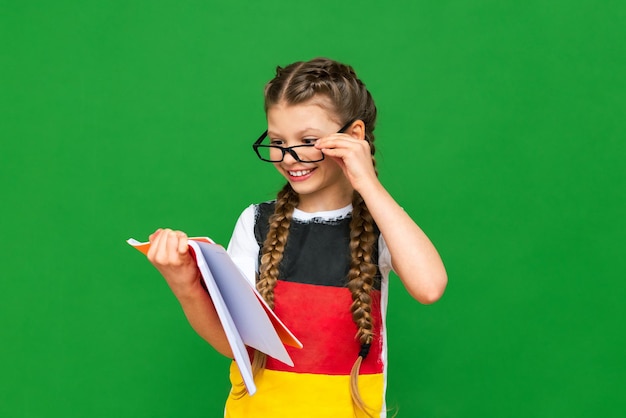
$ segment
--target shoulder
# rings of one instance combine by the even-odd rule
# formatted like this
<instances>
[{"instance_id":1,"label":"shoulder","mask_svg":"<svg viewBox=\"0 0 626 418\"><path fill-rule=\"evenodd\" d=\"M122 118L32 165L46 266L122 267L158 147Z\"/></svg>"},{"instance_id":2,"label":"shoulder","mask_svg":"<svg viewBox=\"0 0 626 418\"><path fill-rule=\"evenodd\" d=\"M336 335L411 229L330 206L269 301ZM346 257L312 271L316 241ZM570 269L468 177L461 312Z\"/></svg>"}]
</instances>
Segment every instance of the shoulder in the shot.
<instances>
[{"instance_id":1,"label":"shoulder","mask_svg":"<svg viewBox=\"0 0 626 418\"><path fill-rule=\"evenodd\" d=\"M274 212L275 201L268 201L259 203L252 204L245 208L240 215L236 223L231 240L252 240L256 242L256 245L260 245L269 227L269 219Z\"/></svg>"},{"instance_id":2,"label":"shoulder","mask_svg":"<svg viewBox=\"0 0 626 418\"><path fill-rule=\"evenodd\" d=\"M235 227L235 231L239 229L249 229L254 223L255 214L256 210L256 205L252 204L247 207L242 211L237 220Z\"/></svg>"},{"instance_id":3,"label":"shoulder","mask_svg":"<svg viewBox=\"0 0 626 418\"><path fill-rule=\"evenodd\" d=\"M257 268L257 262L259 246L255 236L255 225L258 217L259 207L264 204L252 204L245 208L240 215L237 221L227 248L227 251L235 263L244 274L250 283L254 285L255 277L255 272Z\"/></svg>"},{"instance_id":4,"label":"shoulder","mask_svg":"<svg viewBox=\"0 0 626 418\"><path fill-rule=\"evenodd\" d=\"M266 224L271 216L274 212L276 200L269 201L260 203L254 205L254 219L255 223Z\"/></svg>"},{"instance_id":5,"label":"shoulder","mask_svg":"<svg viewBox=\"0 0 626 418\"><path fill-rule=\"evenodd\" d=\"M260 247L264 241L267 234L269 230L269 220L274 212L276 201L272 200L254 205L254 214L253 225L254 235L257 242Z\"/></svg>"}]
</instances>

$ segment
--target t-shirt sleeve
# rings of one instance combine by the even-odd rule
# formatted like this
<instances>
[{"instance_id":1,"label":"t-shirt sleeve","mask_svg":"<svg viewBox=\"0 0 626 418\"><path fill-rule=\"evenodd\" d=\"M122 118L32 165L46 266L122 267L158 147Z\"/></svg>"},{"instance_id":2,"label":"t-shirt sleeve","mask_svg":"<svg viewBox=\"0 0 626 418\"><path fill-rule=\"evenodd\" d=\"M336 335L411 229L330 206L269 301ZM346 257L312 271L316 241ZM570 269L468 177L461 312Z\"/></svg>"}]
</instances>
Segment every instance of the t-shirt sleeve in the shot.
<instances>
[{"instance_id":1,"label":"t-shirt sleeve","mask_svg":"<svg viewBox=\"0 0 626 418\"><path fill-rule=\"evenodd\" d=\"M227 249L228 253L240 270L253 286L255 283L256 272L258 268L258 257L259 247L254 234L255 206L250 204L242 213L238 219Z\"/></svg>"},{"instance_id":2,"label":"t-shirt sleeve","mask_svg":"<svg viewBox=\"0 0 626 418\"><path fill-rule=\"evenodd\" d=\"M380 234L378 242L379 251L378 256L378 266L382 276L384 277L388 277L390 271L393 271L393 267L391 263L391 255L382 234Z\"/></svg>"}]
</instances>

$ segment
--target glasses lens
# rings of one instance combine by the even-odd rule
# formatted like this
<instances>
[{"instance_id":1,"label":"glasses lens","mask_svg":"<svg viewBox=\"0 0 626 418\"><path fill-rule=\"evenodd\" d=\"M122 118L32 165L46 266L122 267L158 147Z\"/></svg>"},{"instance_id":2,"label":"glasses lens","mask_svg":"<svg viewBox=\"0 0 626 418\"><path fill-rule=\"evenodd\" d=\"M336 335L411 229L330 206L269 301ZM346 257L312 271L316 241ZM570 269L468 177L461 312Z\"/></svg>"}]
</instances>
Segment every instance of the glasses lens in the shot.
<instances>
[{"instance_id":1,"label":"glasses lens","mask_svg":"<svg viewBox=\"0 0 626 418\"><path fill-rule=\"evenodd\" d=\"M268 161L276 162L281 161L283 156L282 151L279 147L266 146L262 145L257 147L256 150L261 159Z\"/></svg>"},{"instance_id":2,"label":"glasses lens","mask_svg":"<svg viewBox=\"0 0 626 418\"><path fill-rule=\"evenodd\" d=\"M305 162L317 162L323 160L324 156L321 150L317 149L312 145L303 145L299 146L295 146L290 148L297 154L300 161Z\"/></svg>"}]
</instances>

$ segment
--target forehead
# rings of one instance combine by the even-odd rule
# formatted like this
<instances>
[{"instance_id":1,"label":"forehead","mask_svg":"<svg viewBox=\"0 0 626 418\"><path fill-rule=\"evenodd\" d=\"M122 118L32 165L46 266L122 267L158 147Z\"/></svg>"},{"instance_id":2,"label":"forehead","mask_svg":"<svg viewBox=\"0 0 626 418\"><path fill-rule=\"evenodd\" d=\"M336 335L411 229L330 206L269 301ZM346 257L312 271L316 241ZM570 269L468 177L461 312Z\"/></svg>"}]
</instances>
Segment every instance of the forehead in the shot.
<instances>
[{"instance_id":1,"label":"forehead","mask_svg":"<svg viewBox=\"0 0 626 418\"><path fill-rule=\"evenodd\" d=\"M269 132L283 132L287 133L309 127L322 130L333 129L339 122L337 117L330 109L329 105L321 100L314 99L303 103L295 104L290 104L283 101L276 104L268 108L267 112L268 128Z\"/></svg>"}]
</instances>

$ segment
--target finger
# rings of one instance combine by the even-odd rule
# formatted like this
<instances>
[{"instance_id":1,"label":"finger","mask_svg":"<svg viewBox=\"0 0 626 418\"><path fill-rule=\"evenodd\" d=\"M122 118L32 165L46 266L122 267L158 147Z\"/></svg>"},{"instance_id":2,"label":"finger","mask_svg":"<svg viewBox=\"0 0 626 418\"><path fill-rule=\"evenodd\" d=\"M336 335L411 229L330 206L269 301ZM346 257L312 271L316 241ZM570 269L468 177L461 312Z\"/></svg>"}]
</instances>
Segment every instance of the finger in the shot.
<instances>
[{"instance_id":1,"label":"finger","mask_svg":"<svg viewBox=\"0 0 626 418\"><path fill-rule=\"evenodd\" d=\"M369 145L366 141L350 138L331 138L324 140L316 142L316 148L321 150L330 149L341 149L350 150L355 153L359 153L370 154Z\"/></svg>"},{"instance_id":2,"label":"finger","mask_svg":"<svg viewBox=\"0 0 626 418\"><path fill-rule=\"evenodd\" d=\"M155 232L150 235L149 238L150 245L149 250L147 254L148 258L152 261L154 257L158 251L159 243L163 235L163 230L162 228L158 228Z\"/></svg>"},{"instance_id":3,"label":"finger","mask_svg":"<svg viewBox=\"0 0 626 418\"><path fill-rule=\"evenodd\" d=\"M178 238L178 253L182 255L187 254L189 250L188 243L188 238L186 234L181 231L176 231L176 234Z\"/></svg>"},{"instance_id":4,"label":"finger","mask_svg":"<svg viewBox=\"0 0 626 418\"><path fill-rule=\"evenodd\" d=\"M153 232L153 233L149 235L149 242L151 242L152 243L160 233L163 230L160 228L159 228Z\"/></svg>"},{"instance_id":5,"label":"finger","mask_svg":"<svg viewBox=\"0 0 626 418\"><path fill-rule=\"evenodd\" d=\"M180 239L177 231L172 231L170 230L168 234L168 238L165 246L165 250L168 256L172 259L178 258L179 253L178 248L179 250L179 243Z\"/></svg>"},{"instance_id":6,"label":"finger","mask_svg":"<svg viewBox=\"0 0 626 418\"><path fill-rule=\"evenodd\" d=\"M155 261L159 263L164 264L168 263L169 259L169 254L171 254L171 250L167 249L171 246L172 238L172 230L168 228L164 228L159 234L156 238L154 244L151 245L151 250L154 246L154 251L153 256Z\"/></svg>"},{"instance_id":7,"label":"finger","mask_svg":"<svg viewBox=\"0 0 626 418\"><path fill-rule=\"evenodd\" d=\"M337 158L342 160L350 153L344 149L338 148L322 148L321 150L324 155L331 157Z\"/></svg>"},{"instance_id":8,"label":"finger","mask_svg":"<svg viewBox=\"0 0 626 418\"><path fill-rule=\"evenodd\" d=\"M346 145L350 143L357 143L355 139L346 135L340 134L335 134L330 136L318 139L315 144L316 148L321 148L333 146L337 146L342 144Z\"/></svg>"},{"instance_id":9,"label":"finger","mask_svg":"<svg viewBox=\"0 0 626 418\"><path fill-rule=\"evenodd\" d=\"M371 155L368 149L364 147L360 144L349 144L345 143L328 143L320 149L324 154L330 156L345 159L350 159L355 158L357 159L370 158Z\"/></svg>"}]
</instances>

